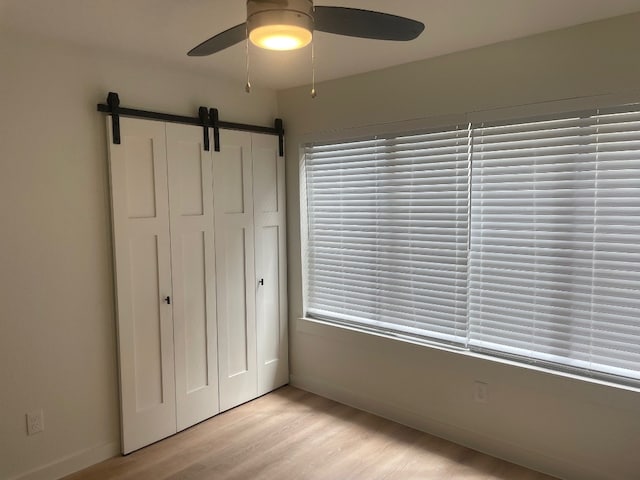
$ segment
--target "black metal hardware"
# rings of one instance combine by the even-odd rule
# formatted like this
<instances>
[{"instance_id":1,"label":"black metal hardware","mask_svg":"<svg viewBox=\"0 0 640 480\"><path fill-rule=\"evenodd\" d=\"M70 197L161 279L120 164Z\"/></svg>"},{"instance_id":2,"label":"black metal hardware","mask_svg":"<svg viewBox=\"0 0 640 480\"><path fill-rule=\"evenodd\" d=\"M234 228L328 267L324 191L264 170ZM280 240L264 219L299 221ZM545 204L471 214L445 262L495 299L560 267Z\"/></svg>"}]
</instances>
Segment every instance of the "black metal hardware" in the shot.
<instances>
[{"instance_id":1,"label":"black metal hardware","mask_svg":"<svg viewBox=\"0 0 640 480\"><path fill-rule=\"evenodd\" d=\"M275 122L275 129L279 138L279 156L282 157L284 156L284 133L283 120L279 118L276 118L274 124Z\"/></svg>"},{"instance_id":2,"label":"black metal hardware","mask_svg":"<svg viewBox=\"0 0 640 480\"><path fill-rule=\"evenodd\" d=\"M118 115L123 116L137 118L144 118L148 119L166 121L166 122L202 126L199 118L154 112L128 108L124 108L120 107L118 110ZM98 104L96 109L100 112L112 114L110 106L103 104Z\"/></svg>"},{"instance_id":3,"label":"black metal hardware","mask_svg":"<svg viewBox=\"0 0 640 480\"><path fill-rule=\"evenodd\" d=\"M165 303L169 305L171 304L171 300L170 296L166 296L164 299Z\"/></svg>"},{"instance_id":4,"label":"black metal hardware","mask_svg":"<svg viewBox=\"0 0 640 480\"><path fill-rule=\"evenodd\" d=\"M258 282L259 285L264 286L264 280L262 277Z\"/></svg>"},{"instance_id":5,"label":"black metal hardware","mask_svg":"<svg viewBox=\"0 0 640 480\"><path fill-rule=\"evenodd\" d=\"M279 133L276 129L272 127L268 127L252 125L230 122L220 121L218 122L219 128L223 129L245 131L256 133L259 133L275 135L279 135Z\"/></svg>"},{"instance_id":6,"label":"black metal hardware","mask_svg":"<svg viewBox=\"0 0 640 480\"><path fill-rule=\"evenodd\" d=\"M280 156L284 155L284 133L283 124L281 119L276 119L275 123L275 127L268 127L246 124L220 121L218 117L218 110L214 108L210 109L208 119L205 121L202 116L201 106L199 112L199 117L191 117L161 113L129 108L120 107L120 101L117 93L109 92L107 99L107 104L98 104L96 109L100 112L111 114L113 118L113 140L114 144L120 144L120 130L119 117L123 116L137 118L141 118L164 121L168 122L200 126L204 128L213 127L214 131L214 149L220 152L219 129L224 129L245 131L279 136L279 142ZM208 134L205 138L205 148L207 143Z\"/></svg>"},{"instance_id":7,"label":"black metal hardware","mask_svg":"<svg viewBox=\"0 0 640 480\"><path fill-rule=\"evenodd\" d=\"M219 120L219 114L218 109L214 108L209 109L209 120L214 132L214 151L219 152L220 150L220 143Z\"/></svg>"},{"instance_id":8,"label":"black metal hardware","mask_svg":"<svg viewBox=\"0 0 640 480\"><path fill-rule=\"evenodd\" d=\"M120 130L119 115L119 107L120 103L119 98L117 93L113 92L109 92L107 98L107 104L109 108L112 115L112 135L114 144L120 144L121 142Z\"/></svg>"},{"instance_id":9,"label":"black metal hardware","mask_svg":"<svg viewBox=\"0 0 640 480\"><path fill-rule=\"evenodd\" d=\"M203 126L203 133L204 151L210 151L209 128L209 120L207 107L201 106L199 109L199 118Z\"/></svg>"}]
</instances>

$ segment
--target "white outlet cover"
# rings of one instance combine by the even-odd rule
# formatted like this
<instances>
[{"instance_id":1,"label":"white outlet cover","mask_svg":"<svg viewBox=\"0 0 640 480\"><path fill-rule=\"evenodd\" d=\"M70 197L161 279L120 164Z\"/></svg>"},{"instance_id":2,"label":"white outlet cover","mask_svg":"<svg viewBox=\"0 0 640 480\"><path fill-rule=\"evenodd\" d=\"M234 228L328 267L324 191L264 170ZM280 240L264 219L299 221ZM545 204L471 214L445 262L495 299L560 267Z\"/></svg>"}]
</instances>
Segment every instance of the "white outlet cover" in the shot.
<instances>
[{"instance_id":1,"label":"white outlet cover","mask_svg":"<svg viewBox=\"0 0 640 480\"><path fill-rule=\"evenodd\" d=\"M26 414L27 424L27 435L33 435L44 431L44 417L43 410L41 409Z\"/></svg>"},{"instance_id":2,"label":"white outlet cover","mask_svg":"<svg viewBox=\"0 0 640 480\"><path fill-rule=\"evenodd\" d=\"M474 384L474 401L481 403L488 403L488 384L477 380Z\"/></svg>"}]
</instances>

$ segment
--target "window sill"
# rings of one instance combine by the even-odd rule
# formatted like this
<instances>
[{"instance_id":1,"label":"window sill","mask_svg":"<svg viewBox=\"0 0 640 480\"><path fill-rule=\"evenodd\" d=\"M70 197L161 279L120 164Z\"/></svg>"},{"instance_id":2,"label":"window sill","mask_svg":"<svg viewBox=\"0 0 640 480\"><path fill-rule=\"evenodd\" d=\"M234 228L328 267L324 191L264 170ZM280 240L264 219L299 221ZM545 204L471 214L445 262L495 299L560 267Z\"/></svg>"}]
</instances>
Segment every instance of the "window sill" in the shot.
<instances>
[{"instance_id":1,"label":"window sill","mask_svg":"<svg viewBox=\"0 0 640 480\"><path fill-rule=\"evenodd\" d=\"M362 335L417 346L447 353L461 355L466 358L479 360L521 369L539 374L551 376L555 378L564 378L570 380L598 386L611 388L625 392L640 393L640 387L623 384L596 378L592 378L554 369L544 366L530 364L496 356L470 351L465 348L397 336L358 328L307 317L297 317L295 327L295 332L320 337L347 344L342 333L348 332L358 335Z\"/></svg>"}]
</instances>

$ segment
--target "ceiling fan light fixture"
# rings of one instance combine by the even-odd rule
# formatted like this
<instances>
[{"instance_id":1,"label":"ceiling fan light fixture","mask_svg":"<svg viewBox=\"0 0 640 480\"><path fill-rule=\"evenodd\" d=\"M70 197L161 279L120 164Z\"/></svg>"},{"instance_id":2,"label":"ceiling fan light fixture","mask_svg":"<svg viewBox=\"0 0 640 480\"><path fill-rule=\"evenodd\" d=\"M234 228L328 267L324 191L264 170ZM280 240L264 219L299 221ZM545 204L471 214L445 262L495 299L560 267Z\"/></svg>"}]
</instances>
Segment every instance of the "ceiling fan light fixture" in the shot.
<instances>
[{"instance_id":1,"label":"ceiling fan light fixture","mask_svg":"<svg viewBox=\"0 0 640 480\"><path fill-rule=\"evenodd\" d=\"M249 37L252 43L257 46L265 49L282 51L299 49L304 47L310 43L312 39L312 33L305 28L292 25L267 25L269 26L258 27L251 31Z\"/></svg>"},{"instance_id":2,"label":"ceiling fan light fixture","mask_svg":"<svg viewBox=\"0 0 640 480\"><path fill-rule=\"evenodd\" d=\"M292 50L302 48L311 42L313 35L313 2L309 0L288 0L284 9L282 7L282 0L248 0L247 5L248 16L247 21L247 29L250 41L258 47L271 50Z\"/></svg>"}]
</instances>

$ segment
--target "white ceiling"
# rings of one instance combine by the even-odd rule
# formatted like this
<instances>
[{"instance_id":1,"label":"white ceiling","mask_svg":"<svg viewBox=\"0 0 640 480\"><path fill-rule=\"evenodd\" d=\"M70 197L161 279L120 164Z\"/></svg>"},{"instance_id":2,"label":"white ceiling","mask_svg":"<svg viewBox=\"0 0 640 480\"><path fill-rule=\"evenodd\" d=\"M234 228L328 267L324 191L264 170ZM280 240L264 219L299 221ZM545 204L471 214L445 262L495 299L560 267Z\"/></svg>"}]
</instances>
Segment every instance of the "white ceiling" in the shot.
<instances>
[{"instance_id":1,"label":"white ceiling","mask_svg":"<svg viewBox=\"0 0 640 480\"><path fill-rule=\"evenodd\" d=\"M0 0L0 28L28 33L43 39L51 38L142 57L212 74L220 74L245 81L245 45L240 44L208 57L187 57L186 52L204 40L245 20L245 4L243 0ZM317 33L315 37L317 81L327 80L378 69L614 16L640 11L640 0L316 0L317 5L331 5L376 10L417 19L426 24L425 32L417 39L408 43L367 40ZM253 47L250 52L252 85L280 89L311 83L310 47L294 52L268 52Z\"/></svg>"}]
</instances>

